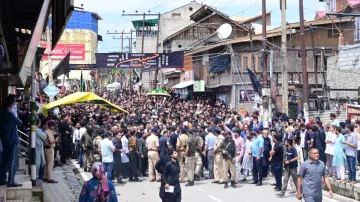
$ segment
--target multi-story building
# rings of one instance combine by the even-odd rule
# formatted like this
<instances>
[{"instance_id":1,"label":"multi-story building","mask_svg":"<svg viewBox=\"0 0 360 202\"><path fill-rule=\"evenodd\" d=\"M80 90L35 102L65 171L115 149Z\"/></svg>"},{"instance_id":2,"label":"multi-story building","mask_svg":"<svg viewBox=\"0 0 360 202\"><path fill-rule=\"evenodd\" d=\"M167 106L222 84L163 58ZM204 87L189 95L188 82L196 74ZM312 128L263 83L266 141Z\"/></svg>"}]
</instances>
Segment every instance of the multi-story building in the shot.
<instances>
[{"instance_id":1,"label":"multi-story building","mask_svg":"<svg viewBox=\"0 0 360 202\"><path fill-rule=\"evenodd\" d=\"M256 35L251 38L247 36L219 42L205 46L199 46L186 53L186 58L193 58L192 66L194 73L194 80L204 80L206 89L215 93L217 97L226 100L228 104L232 104L238 108L246 107L246 102L240 98L240 91L252 90L252 86L247 71L247 67L253 70L261 82L263 69L262 62L262 35ZM305 33L306 56L309 85L309 89L304 89L310 91L310 97L316 98L317 94L316 90L321 89L327 80L325 74L327 65L324 62L327 57L333 55L334 50L338 49L339 33L333 28L335 25L339 27L347 24L351 27L353 23L348 19L306 21L305 26L309 29ZM291 88L301 92L303 80L302 75L301 48L299 31L300 27L300 23L288 23L287 43L288 51L287 55L288 63L288 83ZM273 78L278 85L278 90L277 94L280 98L282 92L280 91L281 81L281 58L280 54L281 36L281 27L267 31L267 36L268 46L269 50L273 50L273 58L269 56L267 61L268 72L273 66ZM354 44L354 32L350 30L344 33L344 40L346 44ZM236 54L231 57L227 48L230 43ZM277 106L281 107L280 99L277 99ZM315 99L310 107L314 108ZM253 50L251 50L251 42L253 42ZM277 110L282 111L282 109Z\"/></svg>"},{"instance_id":2,"label":"multi-story building","mask_svg":"<svg viewBox=\"0 0 360 202\"><path fill-rule=\"evenodd\" d=\"M70 66L73 67L69 75L68 79L75 80L79 80L81 76L81 72L75 67L88 66L86 65L96 64L95 55L98 49L98 39L102 37L98 37L98 21L103 19L96 13L84 11L74 11L71 16L65 29L57 45L53 51L52 49L52 54L51 58L52 62L52 69L56 67L67 54L70 51ZM49 61L46 55L44 55L40 64L40 71L44 77L48 74L48 69ZM39 45L40 47L47 48L47 44L46 33L44 33ZM89 70L83 70L82 74L84 79L90 79ZM57 79L61 80L64 78L62 76L53 79ZM49 26L50 28L52 25L50 21ZM47 53L47 50L44 52Z\"/></svg>"}]
</instances>

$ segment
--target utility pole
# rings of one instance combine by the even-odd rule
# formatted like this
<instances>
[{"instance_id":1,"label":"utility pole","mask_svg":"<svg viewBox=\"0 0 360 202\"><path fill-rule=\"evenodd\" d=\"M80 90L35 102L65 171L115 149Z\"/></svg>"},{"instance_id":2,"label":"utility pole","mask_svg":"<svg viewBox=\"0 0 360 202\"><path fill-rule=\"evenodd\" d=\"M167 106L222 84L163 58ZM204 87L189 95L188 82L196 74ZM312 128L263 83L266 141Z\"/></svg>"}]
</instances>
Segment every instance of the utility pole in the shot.
<instances>
[{"instance_id":1,"label":"utility pole","mask_svg":"<svg viewBox=\"0 0 360 202\"><path fill-rule=\"evenodd\" d=\"M145 30L145 20L146 16L159 16L159 14L147 14L144 12L143 14L139 14L138 15L137 10L135 14L122 14L122 16L141 16L143 17L142 28L142 40L141 49L141 53L144 53L144 42L145 34L144 36ZM142 83L142 69L140 69L140 79L139 94L141 93ZM137 34L139 30L137 28L136 32ZM160 21L160 18L159 19Z\"/></svg>"},{"instance_id":2,"label":"utility pole","mask_svg":"<svg viewBox=\"0 0 360 202\"><path fill-rule=\"evenodd\" d=\"M304 23L303 1L304 0L299 0L299 4L300 24L300 33L301 47L302 65L302 69L303 93L303 100L304 112L304 116L307 122L308 118L308 79L306 61L305 41L305 35L304 37L305 32Z\"/></svg>"},{"instance_id":3,"label":"utility pole","mask_svg":"<svg viewBox=\"0 0 360 202\"><path fill-rule=\"evenodd\" d=\"M317 70L318 63L316 57L315 43L314 38L314 32L313 27L312 25L310 29L311 33L311 41L312 45L313 61L314 61L313 64L315 76L315 80L316 88L318 87L318 83Z\"/></svg>"},{"instance_id":4,"label":"utility pole","mask_svg":"<svg viewBox=\"0 0 360 202\"><path fill-rule=\"evenodd\" d=\"M283 113L288 114L288 80L287 61L287 43L286 20L286 0L281 0L281 15L282 13L281 22L281 49L282 69L282 97Z\"/></svg>"},{"instance_id":5,"label":"utility pole","mask_svg":"<svg viewBox=\"0 0 360 202\"><path fill-rule=\"evenodd\" d=\"M255 70L255 60L254 53L253 40L254 32L253 27L250 27L250 38L251 54L251 68L250 68L253 72L257 72Z\"/></svg>"},{"instance_id":6,"label":"utility pole","mask_svg":"<svg viewBox=\"0 0 360 202\"><path fill-rule=\"evenodd\" d=\"M112 33L111 32L107 32L107 34L111 34L113 35L120 34L122 36L118 38L115 38L117 37L113 36L113 39L120 39L121 41L121 51L123 54L124 50L123 48L124 48L123 44L124 44L124 35L126 35L131 34L131 36L132 36L132 29L130 32L124 32L124 30L120 33L116 32ZM130 39L132 43L132 37L131 38ZM125 38L127 41L129 38Z\"/></svg>"},{"instance_id":7,"label":"utility pole","mask_svg":"<svg viewBox=\"0 0 360 202\"><path fill-rule=\"evenodd\" d=\"M160 27L160 14L159 12L158 17L157 36L156 51L157 54L159 51L159 43ZM156 89L157 85L157 77L159 68L156 68L155 73L154 89ZM161 89L163 86L163 80L161 76ZM162 71L161 72L162 74Z\"/></svg>"},{"instance_id":8,"label":"utility pole","mask_svg":"<svg viewBox=\"0 0 360 202\"><path fill-rule=\"evenodd\" d=\"M270 116L269 101L269 97L270 93L268 87L268 83L267 56L267 41L266 36L267 38L266 29L266 0L262 0L262 30L263 60L263 87L262 94L263 108L261 112L262 114L262 119L264 128L268 128L268 122L270 119L269 114Z\"/></svg>"},{"instance_id":9,"label":"utility pole","mask_svg":"<svg viewBox=\"0 0 360 202\"><path fill-rule=\"evenodd\" d=\"M48 65L48 70L49 84L53 83L52 65L52 57L51 40L50 27L47 27L46 33L47 43L47 49ZM50 98L50 102L54 101L53 100L53 98Z\"/></svg>"},{"instance_id":10,"label":"utility pole","mask_svg":"<svg viewBox=\"0 0 360 202\"><path fill-rule=\"evenodd\" d=\"M31 98L30 102L31 118L30 116L31 132L30 136L31 144L30 156L31 162L31 178L32 186L36 186L36 132L35 134L36 126L36 118L37 120L36 113L37 106L36 103L36 98L35 100L36 94L36 90L35 92L36 86L36 79L35 75L36 63L36 56L35 59L32 64L31 67ZM49 77L49 84L50 82L50 75ZM47 40L49 41L49 36Z\"/></svg>"}]
</instances>

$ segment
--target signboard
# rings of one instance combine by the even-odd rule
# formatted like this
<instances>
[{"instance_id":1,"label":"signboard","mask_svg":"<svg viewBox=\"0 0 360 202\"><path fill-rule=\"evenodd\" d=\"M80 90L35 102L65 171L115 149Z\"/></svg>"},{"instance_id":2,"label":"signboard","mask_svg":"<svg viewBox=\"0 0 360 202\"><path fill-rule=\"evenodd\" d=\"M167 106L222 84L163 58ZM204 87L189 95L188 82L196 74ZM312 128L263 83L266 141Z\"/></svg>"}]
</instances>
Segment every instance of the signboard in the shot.
<instances>
[{"instance_id":1,"label":"signboard","mask_svg":"<svg viewBox=\"0 0 360 202\"><path fill-rule=\"evenodd\" d=\"M193 87L193 92L204 92L205 90L205 84L204 80L196 80L195 82L194 80Z\"/></svg>"},{"instance_id":2,"label":"signboard","mask_svg":"<svg viewBox=\"0 0 360 202\"><path fill-rule=\"evenodd\" d=\"M360 105L347 105L346 109L347 119L350 120L360 120Z\"/></svg>"},{"instance_id":3,"label":"signboard","mask_svg":"<svg viewBox=\"0 0 360 202\"><path fill-rule=\"evenodd\" d=\"M95 69L96 67L96 65L94 64L70 64L70 69L72 70L81 69L86 70L91 69Z\"/></svg>"},{"instance_id":4,"label":"signboard","mask_svg":"<svg viewBox=\"0 0 360 202\"><path fill-rule=\"evenodd\" d=\"M66 56L69 51L70 53L70 60L85 60L85 44L57 44L54 50L53 49L51 54L52 54L51 58L54 60L61 60ZM46 54L48 52L47 45L46 43L40 43L40 46L44 48L46 48L44 56L42 58L43 60L47 60L48 58Z\"/></svg>"},{"instance_id":5,"label":"signboard","mask_svg":"<svg viewBox=\"0 0 360 202\"><path fill-rule=\"evenodd\" d=\"M137 68L141 69L164 68L183 68L184 64L184 52L176 52L172 53L163 53L165 54L159 53L96 53L96 68L115 68L128 69Z\"/></svg>"},{"instance_id":6,"label":"signboard","mask_svg":"<svg viewBox=\"0 0 360 202\"><path fill-rule=\"evenodd\" d=\"M48 98L52 98L54 97L59 93L59 89L52 83L50 83L44 90L44 92L50 97Z\"/></svg>"}]
</instances>

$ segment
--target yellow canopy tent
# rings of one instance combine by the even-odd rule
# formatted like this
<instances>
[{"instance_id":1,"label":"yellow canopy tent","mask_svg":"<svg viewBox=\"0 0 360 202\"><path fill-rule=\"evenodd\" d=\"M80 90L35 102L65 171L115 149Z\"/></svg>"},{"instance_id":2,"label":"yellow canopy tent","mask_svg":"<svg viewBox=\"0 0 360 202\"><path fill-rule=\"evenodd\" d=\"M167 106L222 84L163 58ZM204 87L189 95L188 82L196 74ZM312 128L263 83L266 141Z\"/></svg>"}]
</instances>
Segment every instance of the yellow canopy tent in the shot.
<instances>
[{"instance_id":1,"label":"yellow canopy tent","mask_svg":"<svg viewBox=\"0 0 360 202\"><path fill-rule=\"evenodd\" d=\"M89 102L87 103L97 104L104 108L117 112L120 112L129 113L129 112L115 105L91 92L77 92L55 101L43 106L40 112L44 115L47 116L48 114L48 110L55 107L65 105L71 104Z\"/></svg>"}]
</instances>

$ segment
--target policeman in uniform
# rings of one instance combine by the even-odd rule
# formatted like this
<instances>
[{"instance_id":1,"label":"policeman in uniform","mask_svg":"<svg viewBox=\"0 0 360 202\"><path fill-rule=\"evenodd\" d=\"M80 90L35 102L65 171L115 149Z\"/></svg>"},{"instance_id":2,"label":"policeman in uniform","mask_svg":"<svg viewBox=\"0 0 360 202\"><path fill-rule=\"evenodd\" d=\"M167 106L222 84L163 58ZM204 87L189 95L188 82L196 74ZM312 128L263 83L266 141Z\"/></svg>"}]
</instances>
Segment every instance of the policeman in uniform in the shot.
<instances>
[{"instance_id":1,"label":"policeman in uniform","mask_svg":"<svg viewBox=\"0 0 360 202\"><path fill-rule=\"evenodd\" d=\"M181 135L180 135L176 144L176 148L178 152L179 156L180 174L180 183L184 183L185 181L185 173L184 169L185 165L185 152L186 140L188 139L188 135L187 135L184 127L182 130L181 128Z\"/></svg>"},{"instance_id":2,"label":"policeman in uniform","mask_svg":"<svg viewBox=\"0 0 360 202\"><path fill-rule=\"evenodd\" d=\"M146 143L148 150L149 178L150 182L154 182L156 178L156 182L160 182L161 181L161 177L159 173L156 171L155 166L156 164L160 159L158 151L159 151L159 139L157 135L158 131L158 130L156 127L152 128L152 132L150 136L146 139ZM155 177L154 173L154 169L156 173L156 177Z\"/></svg>"},{"instance_id":3,"label":"policeman in uniform","mask_svg":"<svg viewBox=\"0 0 360 202\"><path fill-rule=\"evenodd\" d=\"M54 164L54 151L56 143L60 142L59 141L59 137L55 139L55 123L53 122L48 122L48 129L45 130L46 135L47 139L45 142L45 151L46 163L45 174L44 172L46 182L51 183L58 183L52 177L52 171Z\"/></svg>"},{"instance_id":4,"label":"policeman in uniform","mask_svg":"<svg viewBox=\"0 0 360 202\"><path fill-rule=\"evenodd\" d=\"M203 164L202 161L202 155L201 157L202 152L201 152L204 142L200 135L200 133L196 133L196 138L198 143L199 141L199 147L201 148L197 148L195 152L196 164L195 169L194 178L196 181L200 181L200 176L202 169Z\"/></svg>"},{"instance_id":5,"label":"policeman in uniform","mask_svg":"<svg viewBox=\"0 0 360 202\"><path fill-rule=\"evenodd\" d=\"M220 147L221 154L223 155L223 170L224 188L228 188L228 172L230 167L231 179L231 187L236 188L235 182L236 176L235 159L237 151L236 149L236 145L234 141L231 137L231 132L229 131L224 132L225 138L221 146Z\"/></svg>"},{"instance_id":6,"label":"policeman in uniform","mask_svg":"<svg viewBox=\"0 0 360 202\"><path fill-rule=\"evenodd\" d=\"M219 128L215 128L215 135L217 136L217 140L215 144L215 148L213 154L215 156L214 161L214 176L215 180L212 182L215 183L224 184L223 167L223 158L222 154L220 150L221 146L222 145L224 140L224 136L221 134L221 130Z\"/></svg>"},{"instance_id":7,"label":"policeman in uniform","mask_svg":"<svg viewBox=\"0 0 360 202\"><path fill-rule=\"evenodd\" d=\"M188 132L187 131L189 137L188 138L186 141L185 160L185 167L186 173L188 177L188 183L184 186L194 186L194 172L195 168L196 160L195 154L197 149L201 149L199 140L198 139L195 135L195 130L193 129L189 129Z\"/></svg>"},{"instance_id":8,"label":"policeman in uniform","mask_svg":"<svg viewBox=\"0 0 360 202\"><path fill-rule=\"evenodd\" d=\"M101 129L97 131L97 135L94 140L93 142L94 148L94 162L101 162L101 148L100 143L104 134L104 130L102 129Z\"/></svg>"}]
</instances>

